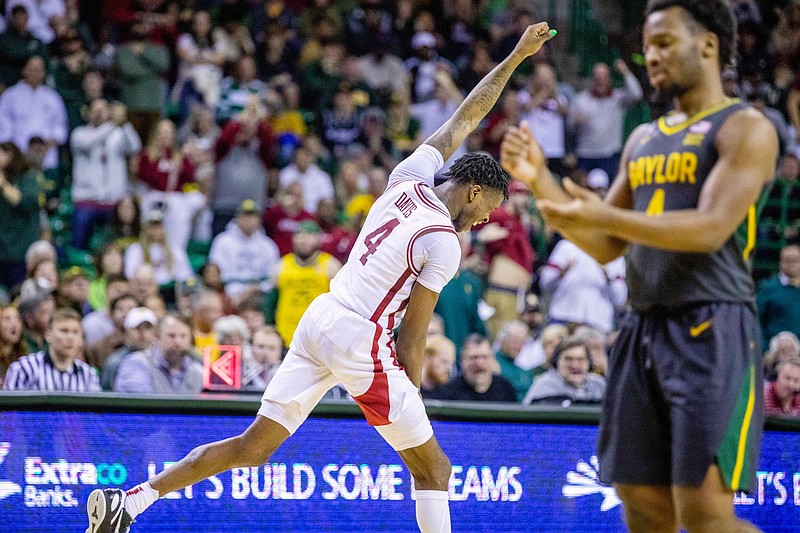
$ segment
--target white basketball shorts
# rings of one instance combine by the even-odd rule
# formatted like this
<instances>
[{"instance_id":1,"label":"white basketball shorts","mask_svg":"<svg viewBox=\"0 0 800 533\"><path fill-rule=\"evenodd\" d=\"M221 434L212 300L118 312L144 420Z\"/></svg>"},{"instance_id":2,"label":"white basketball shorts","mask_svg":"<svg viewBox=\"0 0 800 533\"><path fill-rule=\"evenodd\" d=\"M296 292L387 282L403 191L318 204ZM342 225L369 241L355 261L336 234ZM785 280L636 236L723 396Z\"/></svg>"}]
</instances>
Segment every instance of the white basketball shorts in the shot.
<instances>
[{"instance_id":1,"label":"white basketball shorts","mask_svg":"<svg viewBox=\"0 0 800 533\"><path fill-rule=\"evenodd\" d=\"M368 421L395 450L400 451L418 446L428 441L434 435L418 390L397 361L390 332L343 306L327 292L316 298L304 314L296 330L287 355L265 391L258 414L277 422L293 434L328 390L339 382L344 386L360 406Z\"/></svg>"}]
</instances>

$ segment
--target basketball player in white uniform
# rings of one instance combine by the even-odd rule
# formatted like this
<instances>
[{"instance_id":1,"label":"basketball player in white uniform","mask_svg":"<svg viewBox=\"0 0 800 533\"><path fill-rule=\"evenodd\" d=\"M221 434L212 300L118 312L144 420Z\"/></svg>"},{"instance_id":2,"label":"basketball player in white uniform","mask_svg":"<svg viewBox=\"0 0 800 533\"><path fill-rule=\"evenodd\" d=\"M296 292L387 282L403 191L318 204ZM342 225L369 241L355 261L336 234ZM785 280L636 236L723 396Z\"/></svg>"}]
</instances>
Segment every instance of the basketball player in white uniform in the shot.
<instances>
[{"instance_id":1,"label":"basketball player in white uniform","mask_svg":"<svg viewBox=\"0 0 800 533\"><path fill-rule=\"evenodd\" d=\"M161 496L235 467L256 466L265 463L282 442L297 430L328 389L341 382L363 410L367 420L399 454L414 477L416 492L416 518L422 533L450 533L448 486L452 467L434 437L419 391L427 328L440 291L456 273L460 259L460 248L456 232L469 230L473 225L485 221L508 194L508 181L499 164L486 155L469 154L458 159L448 172L449 180L434 189L433 176L494 105L513 71L524 59L538 51L552 35L546 22L529 26L512 53L480 82L446 123L392 172L386 192L373 205L347 262L331 283L331 291L313 301L298 325L287 356L264 393L256 421L240 436L198 447L178 463L148 481L125 492L118 489L94 490L88 500L89 533L126 532L135 517ZM396 345L392 333L405 315Z\"/></svg>"}]
</instances>

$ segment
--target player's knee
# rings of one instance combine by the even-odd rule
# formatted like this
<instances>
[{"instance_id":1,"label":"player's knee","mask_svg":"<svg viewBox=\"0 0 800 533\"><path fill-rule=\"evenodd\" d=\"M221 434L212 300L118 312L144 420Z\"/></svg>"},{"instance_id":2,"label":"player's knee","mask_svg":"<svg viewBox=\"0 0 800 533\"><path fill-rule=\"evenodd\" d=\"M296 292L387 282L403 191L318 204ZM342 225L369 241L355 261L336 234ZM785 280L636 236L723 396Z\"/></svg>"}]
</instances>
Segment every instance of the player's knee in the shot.
<instances>
[{"instance_id":1,"label":"player's knee","mask_svg":"<svg viewBox=\"0 0 800 533\"><path fill-rule=\"evenodd\" d=\"M676 518L671 503L664 501L651 494L643 494L639 488L620 486L616 486L617 493L624 505L625 520L630 530L636 533L641 532L674 531L676 523Z\"/></svg>"},{"instance_id":2,"label":"player's knee","mask_svg":"<svg viewBox=\"0 0 800 533\"><path fill-rule=\"evenodd\" d=\"M417 472L411 472L414 476L416 486L421 489L438 490L447 490L452 471L452 467L448 458L443 454L439 458L421 466Z\"/></svg>"}]
</instances>

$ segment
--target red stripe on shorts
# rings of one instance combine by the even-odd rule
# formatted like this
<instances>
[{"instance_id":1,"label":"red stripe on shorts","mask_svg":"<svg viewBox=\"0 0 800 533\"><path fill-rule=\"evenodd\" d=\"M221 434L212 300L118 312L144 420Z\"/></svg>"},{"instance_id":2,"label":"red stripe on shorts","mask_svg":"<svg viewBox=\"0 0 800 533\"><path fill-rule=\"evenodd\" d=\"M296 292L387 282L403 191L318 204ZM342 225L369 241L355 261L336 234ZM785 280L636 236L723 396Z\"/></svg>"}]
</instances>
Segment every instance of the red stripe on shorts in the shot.
<instances>
[{"instance_id":1,"label":"red stripe on shorts","mask_svg":"<svg viewBox=\"0 0 800 533\"><path fill-rule=\"evenodd\" d=\"M373 361L373 380L369 388L365 393L354 398L362 410L369 424L373 426L380 426L390 424L389 417L390 407L388 385L388 378L384 371L382 363L379 357L380 339L383 329L379 323L379 320L386 308L411 274L411 269L407 268L385 296L369 320L374 321L376 330L373 339L371 353Z\"/></svg>"}]
</instances>

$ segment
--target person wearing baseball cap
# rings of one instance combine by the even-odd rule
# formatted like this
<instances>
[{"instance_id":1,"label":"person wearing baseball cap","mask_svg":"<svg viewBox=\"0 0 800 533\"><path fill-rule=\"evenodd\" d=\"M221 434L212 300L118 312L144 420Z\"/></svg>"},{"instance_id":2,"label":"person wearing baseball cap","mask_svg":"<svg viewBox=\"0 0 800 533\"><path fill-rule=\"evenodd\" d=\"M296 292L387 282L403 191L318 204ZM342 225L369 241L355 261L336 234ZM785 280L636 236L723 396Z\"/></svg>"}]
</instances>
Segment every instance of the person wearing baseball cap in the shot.
<instances>
[{"instance_id":1,"label":"person wearing baseball cap","mask_svg":"<svg viewBox=\"0 0 800 533\"><path fill-rule=\"evenodd\" d=\"M235 220L228 224L225 230L216 236L212 242L208 260L219 267L221 278L225 285L225 292L234 301L247 290L254 287L265 293L271 289L270 275L280 260L279 250L274 241L267 236L261 226L260 209L257 203L252 199L246 199L237 207Z\"/></svg>"},{"instance_id":2,"label":"person wearing baseball cap","mask_svg":"<svg viewBox=\"0 0 800 533\"><path fill-rule=\"evenodd\" d=\"M148 348L155 339L158 320L155 314L151 309L144 307L135 307L126 314L124 321L124 327L125 337L123 345L110 355L101 370L100 383L102 390L111 392L121 362L130 354Z\"/></svg>"}]
</instances>

